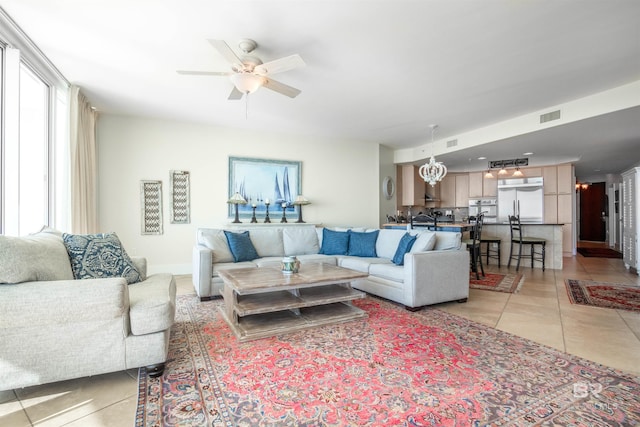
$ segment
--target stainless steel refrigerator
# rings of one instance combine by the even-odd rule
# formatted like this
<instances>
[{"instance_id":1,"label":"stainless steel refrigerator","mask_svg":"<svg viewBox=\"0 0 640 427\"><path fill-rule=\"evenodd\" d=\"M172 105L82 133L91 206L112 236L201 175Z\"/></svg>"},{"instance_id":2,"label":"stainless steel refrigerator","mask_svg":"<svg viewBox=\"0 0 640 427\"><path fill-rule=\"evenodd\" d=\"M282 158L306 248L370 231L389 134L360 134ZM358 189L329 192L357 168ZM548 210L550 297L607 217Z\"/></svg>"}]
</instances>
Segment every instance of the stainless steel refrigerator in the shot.
<instances>
[{"instance_id":1,"label":"stainless steel refrigerator","mask_svg":"<svg viewBox=\"0 0 640 427\"><path fill-rule=\"evenodd\" d=\"M513 215L520 216L521 223L543 223L544 210L543 207L544 200L543 183L543 177L529 177L525 178L515 178L498 180L498 222L509 222L509 215Z\"/></svg>"}]
</instances>

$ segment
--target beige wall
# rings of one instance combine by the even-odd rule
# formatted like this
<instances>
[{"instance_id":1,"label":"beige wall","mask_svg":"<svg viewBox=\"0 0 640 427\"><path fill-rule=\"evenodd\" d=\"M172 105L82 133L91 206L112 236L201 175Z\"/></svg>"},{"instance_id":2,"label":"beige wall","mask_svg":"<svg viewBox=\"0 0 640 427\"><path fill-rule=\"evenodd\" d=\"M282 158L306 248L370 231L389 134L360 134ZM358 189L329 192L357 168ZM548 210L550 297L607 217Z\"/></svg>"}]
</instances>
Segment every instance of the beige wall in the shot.
<instances>
[{"instance_id":1,"label":"beige wall","mask_svg":"<svg viewBox=\"0 0 640 427\"><path fill-rule=\"evenodd\" d=\"M302 193L313 203L304 208L304 221L320 223L329 226L354 226L379 227L381 195L381 181L380 156L384 156L389 164L392 154L374 144L348 140L332 140L246 131L189 123L106 115L101 115L98 125L99 181L99 222L102 231L116 231L129 254L147 257L151 272L165 271L181 274L191 273L191 251L195 240L196 228L222 226L230 221L227 217L228 179L228 157L233 156L293 160L302 162ZM161 180L163 185L164 234L160 235L140 235L140 180ZM185 170L191 173L191 224L171 224L169 210L169 170Z\"/></svg>"}]
</instances>

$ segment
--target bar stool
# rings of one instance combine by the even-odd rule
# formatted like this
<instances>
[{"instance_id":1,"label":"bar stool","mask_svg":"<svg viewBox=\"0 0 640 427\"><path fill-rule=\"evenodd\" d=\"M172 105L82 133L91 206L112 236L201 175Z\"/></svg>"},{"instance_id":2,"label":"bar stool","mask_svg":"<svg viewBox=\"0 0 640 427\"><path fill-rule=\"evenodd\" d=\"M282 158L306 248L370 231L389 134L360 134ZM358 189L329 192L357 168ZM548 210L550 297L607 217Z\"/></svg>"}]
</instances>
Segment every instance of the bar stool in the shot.
<instances>
[{"instance_id":1,"label":"bar stool","mask_svg":"<svg viewBox=\"0 0 640 427\"><path fill-rule=\"evenodd\" d=\"M508 266L509 267L513 258L517 258L516 272L518 270L520 265L520 261L522 257L522 247L525 245L530 245L530 249L531 267L534 268L534 261L542 261L542 270L545 271L545 252L546 240L541 238L522 236L522 228L519 216L509 216L510 227L511 231L511 242ZM513 249L515 243L519 245L518 254L513 256ZM535 245L541 245L541 251L536 253L535 249Z\"/></svg>"},{"instance_id":2,"label":"bar stool","mask_svg":"<svg viewBox=\"0 0 640 427\"><path fill-rule=\"evenodd\" d=\"M482 213L476 216L475 222L469 239L464 239L463 241L467 246L470 253L470 267L472 272L475 272L477 281L479 280L478 263L483 277L485 277L485 273L482 265L481 248L480 249L482 232L483 220L484 214Z\"/></svg>"},{"instance_id":3,"label":"bar stool","mask_svg":"<svg viewBox=\"0 0 640 427\"><path fill-rule=\"evenodd\" d=\"M486 262L488 266L490 263L490 258L496 259L498 263L498 267L502 266L501 265L501 240L499 237L491 235L483 235L480 241L481 245L486 243ZM492 248L492 244L497 244L497 249Z\"/></svg>"}]
</instances>

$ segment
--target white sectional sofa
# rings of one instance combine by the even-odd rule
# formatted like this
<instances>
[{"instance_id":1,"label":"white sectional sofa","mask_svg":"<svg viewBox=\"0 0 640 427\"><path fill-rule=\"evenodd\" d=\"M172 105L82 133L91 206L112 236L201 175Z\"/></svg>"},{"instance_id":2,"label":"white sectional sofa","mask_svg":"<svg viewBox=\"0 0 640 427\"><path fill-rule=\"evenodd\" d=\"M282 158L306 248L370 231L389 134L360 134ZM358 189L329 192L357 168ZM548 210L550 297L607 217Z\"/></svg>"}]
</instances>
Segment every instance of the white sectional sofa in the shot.
<instances>
[{"instance_id":1,"label":"white sectional sofa","mask_svg":"<svg viewBox=\"0 0 640 427\"><path fill-rule=\"evenodd\" d=\"M347 232L347 230L330 230L308 225L271 226L267 225L230 230L203 228L197 230L196 243L193 249L193 283L198 296L203 300L220 295L223 283L217 272L224 269L250 267L279 266L283 256L296 256L301 263L322 262L368 273L369 277L354 282L352 287L403 304L408 309L417 309L427 305L451 301L465 302L469 294L469 255L459 233L392 229L350 229L351 243L358 241L366 246L344 251L330 249L328 239L323 247L323 237L333 236L332 231ZM236 262L224 231L236 233L247 231L256 253L245 261ZM392 262L401 241L407 233L416 237L411 250L402 257L403 265L398 265ZM377 236L362 234L377 232ZM374 247L366 247L367 242L371 242ZM353 253L367 256L354 256Z\"/></svg>"}]
</instances>

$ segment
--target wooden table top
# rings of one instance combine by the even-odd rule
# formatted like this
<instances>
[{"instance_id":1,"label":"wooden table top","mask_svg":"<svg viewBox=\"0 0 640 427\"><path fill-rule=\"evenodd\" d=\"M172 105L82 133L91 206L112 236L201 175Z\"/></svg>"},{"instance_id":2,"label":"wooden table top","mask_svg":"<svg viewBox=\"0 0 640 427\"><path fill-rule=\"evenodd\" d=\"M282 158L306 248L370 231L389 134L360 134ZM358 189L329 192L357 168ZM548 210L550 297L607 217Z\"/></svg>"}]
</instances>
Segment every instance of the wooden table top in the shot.
<instances>
[{"instance_id":1,"label":"wooden table top","mask_svg":"<svg viewBox=\"0 0 640 427\"><path fill-rule=\"evenodd\" d=\"M233 287L240 295L245 291L252 293L260 290L265 291L273 291L279 288L283 289L317 285L325 283L347 282L359 278L367 277L368 273L361 272L323 263L309 263L301 265L298 273L290 274L285 274L277 267L244 268L221 270L218 273L225 283Z\"/></svg>"}]
</instances>

